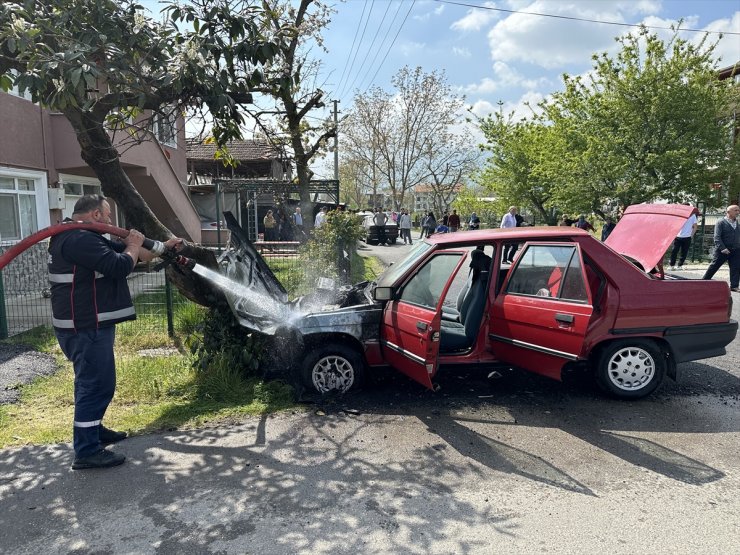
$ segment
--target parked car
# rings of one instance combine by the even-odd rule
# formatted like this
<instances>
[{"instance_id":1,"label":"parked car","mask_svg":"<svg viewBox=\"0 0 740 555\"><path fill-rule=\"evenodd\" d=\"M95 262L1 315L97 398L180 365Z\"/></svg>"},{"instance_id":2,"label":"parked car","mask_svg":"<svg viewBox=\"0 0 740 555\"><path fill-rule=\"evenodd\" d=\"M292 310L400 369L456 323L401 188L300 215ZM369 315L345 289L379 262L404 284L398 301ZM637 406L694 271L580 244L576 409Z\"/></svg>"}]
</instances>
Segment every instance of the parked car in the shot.
<instances>
[{"instance_id":1,"label":"parked car","mask_svg":"<svg viewBox=\"0 0 740 555\"><path fill-rule=\"evenodd\" d=\"M357 214L362 218L362 225L365 231L364 240L367 244L374 245L379 244L379 226L375 225L374 220L374 213L370 212L361 212ZM395 244L399 235L399 229L397 223L392 221L389 217L384 227L385 231L386 242L389 244Z\"/></svg>"},{"instance_id":2,"label":"parked car","mask_svg":"<svg viewBox=\"0 0 740 555\"><path fill-rule=\"evenodd\" d=\"M666 375L676 380L680 363L725 354L725 346L736 338L738 323L730 319L732 298L727 282L684 279L664 272L660 261L693 208L685 205L640 205L630 207L604 244L584 230L566 227L534 227L486 230L439 235L418 242L404 259L388 268L377 280L335 291L320 290L289 303L285 291L238 228L231 221L233 249L222 259L226 274L249 287L256 294L274 299L271 307L230 291L228 297L235 315L244 327L272 336L284 365L298 370L305 385L321 393L348 390L361 385L366 375L383 366L391 366L429 389L435 389L435 377L450 368L468 365L490 371L498 366L517 367L558 380L568 368L578 367L591 371L600 387L613 396L628 399L641 398L656 390ZM510 264L501 259L506 244L519 244L516 259Z\"/></svg>"}]
</instances>

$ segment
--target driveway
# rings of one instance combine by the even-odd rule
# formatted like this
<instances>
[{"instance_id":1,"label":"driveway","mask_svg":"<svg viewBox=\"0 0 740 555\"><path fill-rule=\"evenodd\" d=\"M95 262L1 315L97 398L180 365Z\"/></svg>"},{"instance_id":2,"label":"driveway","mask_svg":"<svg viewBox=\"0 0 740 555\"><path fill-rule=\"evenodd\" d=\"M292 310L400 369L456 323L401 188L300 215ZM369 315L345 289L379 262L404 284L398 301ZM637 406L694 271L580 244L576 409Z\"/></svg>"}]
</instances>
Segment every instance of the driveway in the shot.
<instances>
[{"instance_id":1,"label":"driveway","mask_svg":"<svg viewBox=\"0 0 740 555\"><path fill-rule=\"evenodd\" d=\"M72 472L69 444L0 450L0 551L11 553L287 553L726 553L740 551L740 341L723 357L679 365L679 382L668 381L655 395L636 403L605 399L586 378L573 374L563 384L513 370L492 381L485 373L451 372L439 376L440 391L433 394L394 372L379 376L372 387L344 398L318 399L303 410L250 419L219 427L134 437L114 448L128 456L126 465L103 471ZM740 317L740 298L735 294L734 319ZM404 246L386 247L390 253Z\"/></svg>"}]
</instances>

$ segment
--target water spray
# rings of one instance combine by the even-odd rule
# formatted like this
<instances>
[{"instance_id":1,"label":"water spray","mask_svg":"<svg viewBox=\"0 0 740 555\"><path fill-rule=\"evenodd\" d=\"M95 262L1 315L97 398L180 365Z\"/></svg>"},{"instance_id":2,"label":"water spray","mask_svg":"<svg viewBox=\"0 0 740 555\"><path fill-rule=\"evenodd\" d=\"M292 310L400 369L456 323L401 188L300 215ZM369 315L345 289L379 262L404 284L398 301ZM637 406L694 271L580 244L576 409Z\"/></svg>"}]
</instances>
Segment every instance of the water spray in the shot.
<instances>
[{"instance_id":1,"label":"water spray","mask_svg":"<svg viewBox=\"0 0 740 555\"><path fill-rule=\"evenodd\" d=\"M70 230L79 229L89 230L124 238L130 234L129 230L108 224L84 222L66 222L47 227L29 236L15 244L0 256L0 271L11 261L36 243L48 238ZM143 242L142 247L163 259L161 263L157 265L156 269L161 269L171 263L177 263L181 268L192 270L195 266L195 261L178 254L174 250L166 248L164 243L146 237Z\"/></svg>"}]
</instances>

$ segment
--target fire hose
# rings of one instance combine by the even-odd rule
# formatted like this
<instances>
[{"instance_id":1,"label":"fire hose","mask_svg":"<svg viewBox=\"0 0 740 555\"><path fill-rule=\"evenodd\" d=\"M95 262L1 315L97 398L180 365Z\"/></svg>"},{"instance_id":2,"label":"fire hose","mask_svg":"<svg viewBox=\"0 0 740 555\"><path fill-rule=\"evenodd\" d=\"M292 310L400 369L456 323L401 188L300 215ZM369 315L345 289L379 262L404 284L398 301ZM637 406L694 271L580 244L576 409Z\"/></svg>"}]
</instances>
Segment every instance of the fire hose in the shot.
<instances>
[{"instance_id":1,"label":"fire hose","mask_svg":"<svg viewBox=\"0 0 740 555\"><path fill-rule=\"evenodd\" d=\"M79 229L95 231L101 234L105 233L125 239L130 234L129 230L108 224L83 222L66 222L44 228L20 241L11 247L0 256L0 271L11 261L36 243L53 236L70 230ZM191 269L196 265L194 261L176 253L173 249L168 249L161 241L145 238L141 246L163 260L153 269L158 270L173 262L185 268Z\"/></svg>"}]
</instances>

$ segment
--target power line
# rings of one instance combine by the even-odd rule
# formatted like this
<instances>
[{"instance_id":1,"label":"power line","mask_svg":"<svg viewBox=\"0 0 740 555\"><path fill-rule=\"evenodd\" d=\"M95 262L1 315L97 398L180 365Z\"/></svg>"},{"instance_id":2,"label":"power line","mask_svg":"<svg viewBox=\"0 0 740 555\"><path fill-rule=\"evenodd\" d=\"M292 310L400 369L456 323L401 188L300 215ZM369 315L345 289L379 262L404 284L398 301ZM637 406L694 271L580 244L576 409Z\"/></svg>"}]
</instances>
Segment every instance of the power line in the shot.
<instances>
[{"instance_id":1,"label":"power line","mask_svg":"<svg viewBox=\"0 0 740 555\"><path fill-rule=\"evenodd\" d=\"M341 86L344 76L349 65L349 61L355 46L355 44L362 21L364 17L365 11L367 4L363 2L363 8L361 16L358 22L357 28L355 32L351 48L348 52L347 58L340 78L337 87Z\"/></svg>"},{"instance_id":2,"label":"power line","mask_svg":"<svg viewBox=\"0 0 740 555\"><path fill-rule=\"evenodd\" d=\"M375 0L372 0L370 10L368 13L368 17L366 21L359 41L357 50L356 50L350 66L354 66L354 63L359 52L360 45L362 44L362 40L364 39L364 35L367 28L367 23L368 25L374 6Z\"/></svg>"},{"instance_id":3,"label":"power line","mask_svg":"<svg viewBox=\"0 0 740 555\"><path fill-rule=\"evenodd\" d=\"M433 0L436 2L444 4L455 5L483 10L500 12L512 14L518 14L552 18L601 24L628 27L645 27L650 29L665 30L675 30L670 27L640 24L632 24L620 22L597 20L572 16L557 15L537 12L531 12L507 9L473 4L451 0ZM693 32L717 34L728 35L740 35L740 32L724 31L715 31L687 28L679 28L678 30L686 32Z\"/></svg>"},{"instance_id":4,"label":"power line","mask_svg":"<svg viewBox=\"0 0 740 555\"><path fill-rule=\"evenodd\" d=\"M385 61L400 33L409 15L415 4L416 0L413 0L410 7L405 16L397 32L386 53L372 78L371 77L370 83L374 82L375 78L382 67Z\"/></svg>"},{"instance_id":5,"label":"power line","mask_svg":"<svg viewBox=\"0 0 740 555\"><path fill-rule=\"evenodd\" d=\"M351 91L358 77L362 71L365 66L367 59L375 44L376 40L385 20L391 5L391 2L387 2L387 6L380 23L377 28L372 40L360 65L351 84L347 89ZM384 37L384 40L387 35L387 31ZM376 51L376 55L374 59L377 57L377 49ZM400 2L399 7L400 9Z\"/></svg>"},{"instance_id":6,"label":"power line","mask_svg":"<svg viewBox=\"0 0 740 555\"><path fill-rule=\"evenodd\" d=\"M385 42L392 27L393 26L389 25L386 30L386 32L381 42L381 46L377 49L373 58L366 72L363 76L360 82L360 88L362 88L362 85L372 69ZM399 0L398 6L394 15L393 20L397 20L398 14L402 5L402 4Z\"/></svg>"}]
</instances>

